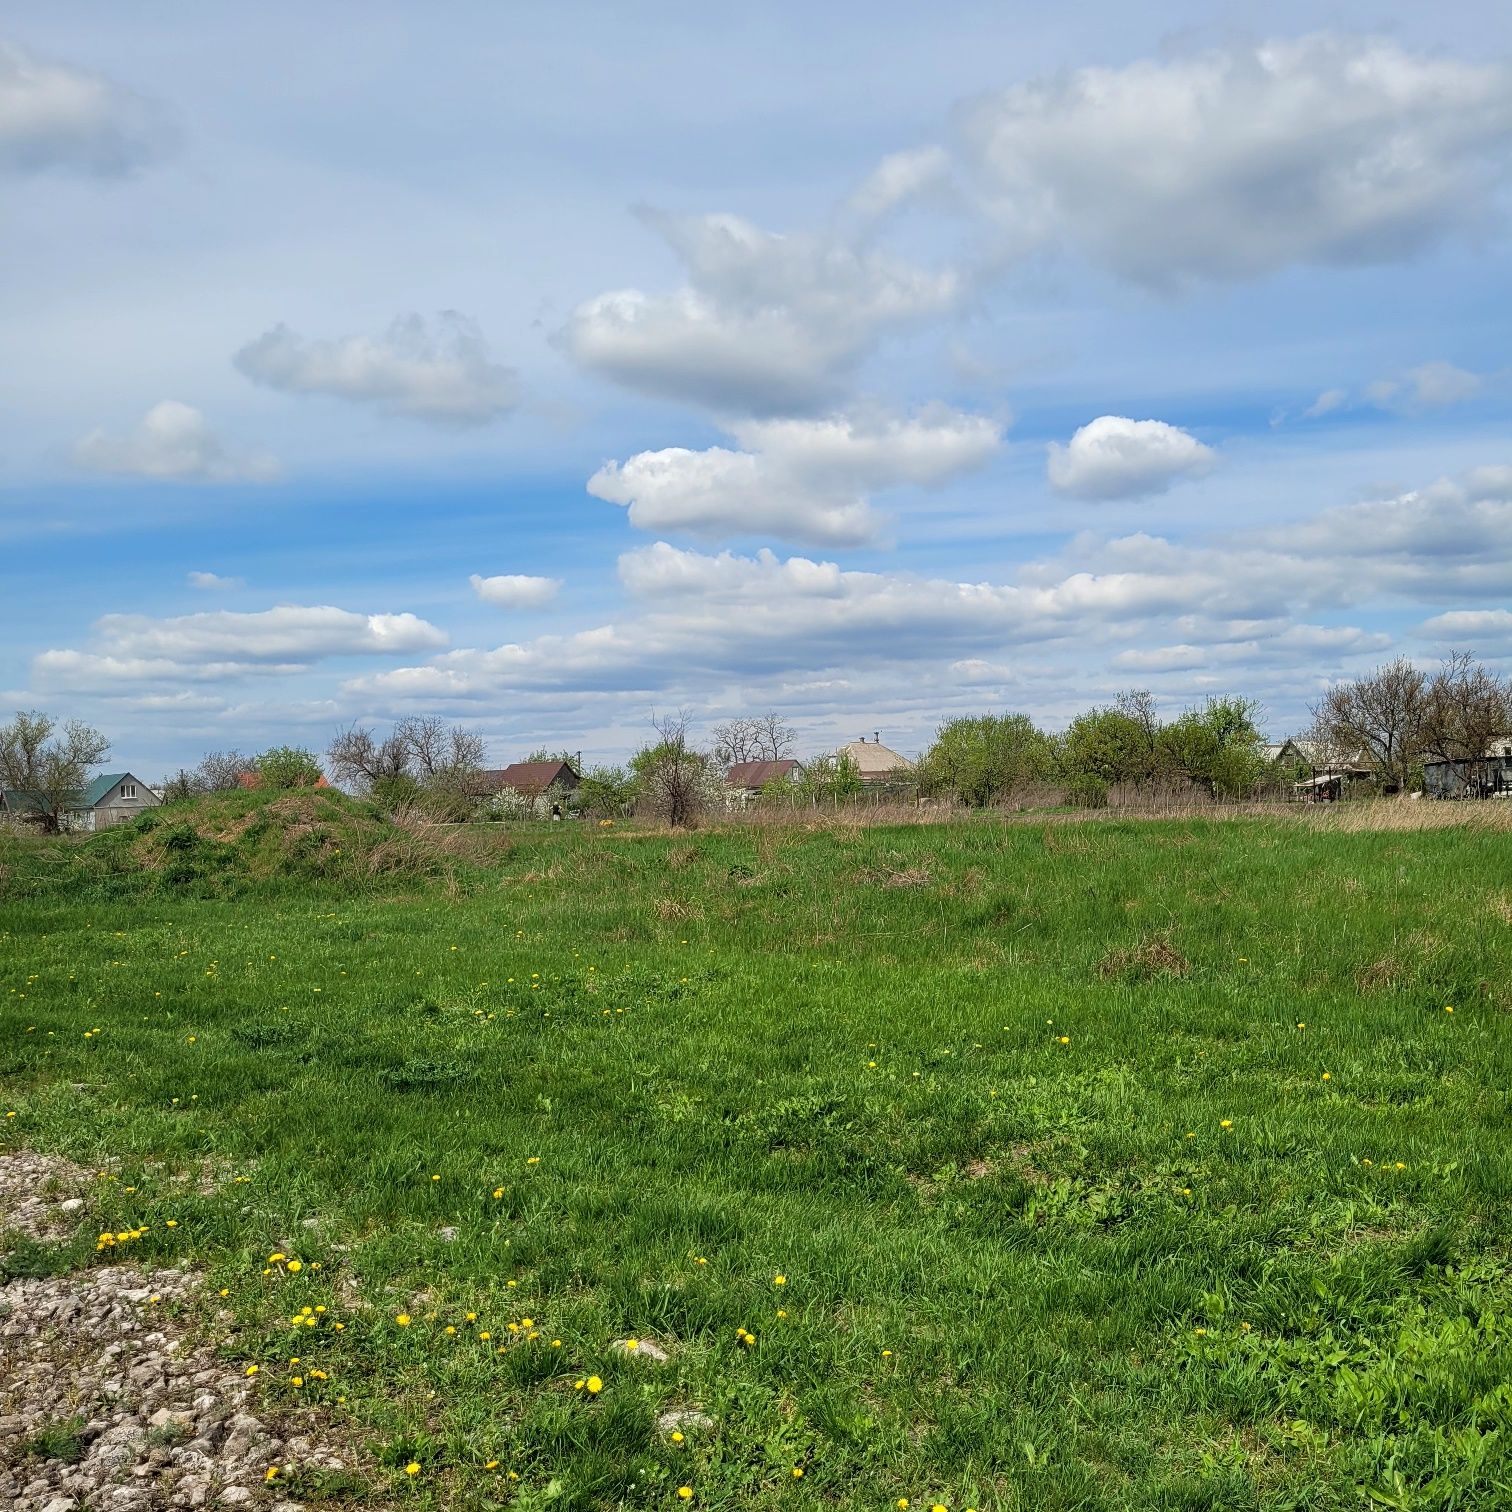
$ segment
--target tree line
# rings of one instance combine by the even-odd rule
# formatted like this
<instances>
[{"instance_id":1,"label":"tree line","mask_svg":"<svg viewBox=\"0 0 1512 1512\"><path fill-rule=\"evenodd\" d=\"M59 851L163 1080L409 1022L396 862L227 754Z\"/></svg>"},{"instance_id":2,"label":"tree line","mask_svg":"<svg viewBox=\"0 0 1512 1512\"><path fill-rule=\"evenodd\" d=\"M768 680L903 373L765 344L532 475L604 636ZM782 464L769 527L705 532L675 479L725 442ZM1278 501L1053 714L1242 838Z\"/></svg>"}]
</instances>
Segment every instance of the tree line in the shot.
<instances>
[{"instance_id":1,"label":"tree line","mask_svg":"<svg viewBox=\"0 0 1512 1512\"><path fill-rule=\"evenodd\" d=\"M1116 789L1199 792L1214 799L1242 800L1305 775L1365 768L1381 793L1412 790L1426 761L1479 762L1497 739L1512 737L1512 683L1467 652L1454 652L1428 672L1403 657L1329 688L1310 709L1311 724L1293 744L1301 759L1285 771L1267 757L1258 702L1239 696L1215 696L1164 720L1149 690L1131 690L1076 716L1063 731L1047 732L1022 713L967 715L945 721L915 766L911 782L921 798L983 807L1052 785L1073 805L1102 806ZM384 733L357 724L338 732L322 758L300 746L278 746L252 756L235 750L212 752L163 780L159 791L166 802L253 784L282 790L312 786L323 779L384 806L440 820L520 816L539 811L542 795L488 793L482 779L487 748L482 733L432 716L408 716ZM607 819L636 811L681 826L728 806L725 772L737 763L794 758L799 735L777 711L716 723L700 743L689 710L652 717L650 736L624 765L604 764L581 770L575 791L546 796L584 814ZM86 724L32 711L0 727L0 784L33 797L32 811L56 821L78 801L111 747L105 736ZM853 796L864 788L860 772L843 750L812 756L770 787L793 802L827 802ZM526 759L575 761L569 753L541 748Z\"/></svg>"}]
</instances>

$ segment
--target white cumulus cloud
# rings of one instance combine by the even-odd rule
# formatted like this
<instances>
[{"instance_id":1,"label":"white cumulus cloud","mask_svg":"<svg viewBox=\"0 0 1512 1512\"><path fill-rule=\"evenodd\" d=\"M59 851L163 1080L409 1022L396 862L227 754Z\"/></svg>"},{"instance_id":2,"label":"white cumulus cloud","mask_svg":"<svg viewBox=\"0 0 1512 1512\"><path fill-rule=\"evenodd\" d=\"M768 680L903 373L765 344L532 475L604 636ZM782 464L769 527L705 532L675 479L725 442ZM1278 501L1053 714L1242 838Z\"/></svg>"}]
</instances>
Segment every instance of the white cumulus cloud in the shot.
<instances>
[{"instance_id":1,"label":"white cumulus cloud","mask_svg":"<svg viewBox=\"0 0 1512 1512\"><path fill-rule=\"evenodd\" d=\"M1216 453L1187 432L1164 422L1104 415L1079 428L1066 446L1051 442L1048 451L1048 477L1056 491L1084 499L1109 500L1165 492L1176 480L1204 475L1216 463Z\"/></svg>"},{"instance_id":2,"label":"white cumulus cloud","mask_svg":"<svg viewBox=\"0 0 1512 1512\"><path fill-rule=\"evenodd\" d=\"M1407 257L1476 222L1507 173L1512 135L1512 69L1502 62L1472 62L1413 52L1390 40L1321 33L1290 40L1238 45L1118 68L1090 67L1008 89L970 105L962 114L966 153L1007 236L1019 247L1062 241L1117 273L1152 286L1250 278L1296 264L1370 265Z\"/></svg>"},{"instance_id":3,"label":"white cumulus cloud","mask_svg":"<svg viewBox=\"0 0 1512 1512\"><path fill-rule=\"evenodd\" d=\"M150 409L134 432L124 437L112 437L98 429L77 442L73 454L76 465L93 472L168 481L269 482L280 477L278 462L264 452L231 449L214 432L200 410L180 401L164 400Z\"/></svg>"},{"instance_id":4,"label":"white cumulus cloud","mask_svg":"<svg viewBox=\"0 0 1512 1512\"><path fill-rule=\"evenodd\" d=\"M517 574L486 576L472 574L469 580L474 593L481 599L498 607L509 609L525 609L543 606L554 599L562 586L562 580L548 577Z\"/></svg>"},{"instance_id":5,"label":"white cumulus cloud","mask_svg":"<svg viewBox=\"0 0 1512 1512\"><path fill-rule=\"evenodd\" d=\"M586 484L592 495L627 507L632 525L649 532L684 531L710 539L762 535L826 545L856 544L873 538L879 526L868 501L870 492L903 485L931 486L984 464L1001 444L1002 426L989 418L933 405L910 417L838 414L821 419L748 420L728 426L743 450L667 448L606 464Z\"/></svg>"},{"instance_id":6,"label":"white cumulus cloud","mask_svg":"<svg viewBox=\"0 0 1512 1512\"><path fill-rule=\"evenodd\" d=\"M195 570L187 573L187 583L197 589L209 591L229 591L245 586L244 580L239 577L221 575L213 572Z\"/></svg>"},{"instance_id":7,"label":"white cumulus cloud","mask_svg":"<svg viewBox=\"0 0 1512 1512\"><path fill-rule=\"evenodd\" d=\"M515 371L491 361L486 343L474 322L450 310L428 322L417 313L398 317L380 337L357 335L308 341L281 323L236 353L233 361L245 377L286 393L328 395L356 403L374 405L382 411L445 425L481 425L507 414L519 403L519 385Z\"/></svg>"},{"instance_id":8,"label":"white cumulus cloud","mask_svg":"<svg viewBox=\"0 0 1512 1512\"><path fill-rule=\"evenodd\" d=\"M605 293L583 303L573 313L558 339L575 362L634 389L727 412L765 414L809 411L832 399L842 379L883 331L953 307L963 290L954 271L928 272L874 250L860 249L830 237L811 234L775 235L731 214L679 218L644 211L643 218L662 234L685 265L688 283L669 294L650 294L634 289Z\"/></svg>"},{"instance_id":9,"label":"white cumulus cloud","mask_svg":"<svg viewBox=\"0 0 1512 1512\"><path fill-rule=\"evenodd\" d=\"M133 614L107 614L94 621L91 650L65 648L43 651L33 659L33 676L40 686L105 690L118 683L214 682L254 674L290 673L326 659L351 656L416 654L444 648L448 637L437 627L411 613L358 613L331 606L284 605L260 612L212 611L162 618Z\"/></svg>"},{"instance_id":10,"label":"white cumulus cloud","mask_svg":"<svg viewBox=\"0 0 1512 1512\"><path fill-rule=\"evenodd\" d=\"M13 44L0 42L0 171L33 172L55 169L102 177L122 176L147 163L165 147L169 135L160 110L114 81L64 63L41 58Z\"/></svg>"}]
</instances>

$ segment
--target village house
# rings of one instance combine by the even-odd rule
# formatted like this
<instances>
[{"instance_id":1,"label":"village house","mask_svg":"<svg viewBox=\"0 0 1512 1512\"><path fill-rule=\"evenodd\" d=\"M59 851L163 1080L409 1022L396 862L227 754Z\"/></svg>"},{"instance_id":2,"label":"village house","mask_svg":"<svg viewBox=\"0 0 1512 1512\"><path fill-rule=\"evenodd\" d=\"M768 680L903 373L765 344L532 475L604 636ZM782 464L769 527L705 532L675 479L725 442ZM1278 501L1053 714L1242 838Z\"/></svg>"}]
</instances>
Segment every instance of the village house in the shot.
<instances>
[{"instance_id":1,"label":"village house","mask_svg":"<svg viewBox=\"0 0 1512 1512\"><path fill-rule=\"evenodd\" d=\"M157 806L162 799L146 784L129 771L97 775L59 817L57 826L62 830L87 832L107 829L132 818L147 808ZM45 801L39 794L11 789L0 792L0 812L43 823L51 821Z\"/></svg>"},{"instance_id":2,"label":"village house","mask_svg":"<svg viewBox=\"0 0 1512 1512\"><path fill-rule=\"evenodd\" d=\"M755 760L739 762L729 767L725 775L725 784L734 796L746 801L759 795L768 784L776 782L796 782L804 773L799 761L789 758L774 760Z\"/></svg>"},{"instance_id":3,"label":"village house","mask_svg":"<svg viewBox=\"0 0 1512 1512\"><path fill-rule=\"evenodd\" d=\"M874 732L872 740L868 742L864 736L841 747L836 757L848 757L854 764L862 783L880 785L909 780L914 772L914 763L881 743L879 732Z\"/></svg>"},{"instance_id":4,"label":"village house","mask_svg":"<svg viewBox=\"0 0 1512 1512\"><path fill-rule=\"evenodd\" d=\"M1278 744L1265 745L1263 755L1280 771L1300 774L1292 784L1293 795L1297 800L1307 802L1326 802L1339 800L1374 780L1376 773L1362 752L1344 757L1324 749L1315 741L1304 738L1292 738Z\"/></svg>"},{"instance_id":5,"label":"village house","mask_svg":"<svg viewBox=\"0 0 1512 1512\"><path fill-rule=\"evenodd\" d=\"M475 774L469 784L469 792L476 797L492 797L504 792L512 792L528 799L539 799L552 789L564 795L576 790L581 780L579 772L570 761L559 759L517 762L500 769L486 769Z\"/></svg>"}]
</instances>

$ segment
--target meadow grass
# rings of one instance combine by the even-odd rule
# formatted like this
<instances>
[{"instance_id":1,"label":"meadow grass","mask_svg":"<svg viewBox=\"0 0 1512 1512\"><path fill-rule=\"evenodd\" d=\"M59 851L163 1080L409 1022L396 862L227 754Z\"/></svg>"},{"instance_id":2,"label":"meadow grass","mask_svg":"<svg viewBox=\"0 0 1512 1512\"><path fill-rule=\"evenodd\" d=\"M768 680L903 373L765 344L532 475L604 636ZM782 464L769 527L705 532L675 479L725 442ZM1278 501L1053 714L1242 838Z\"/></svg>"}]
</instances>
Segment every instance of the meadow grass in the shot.
<instances>
[{"instance_id":1,"label":"meadow grass","mask_svg":"<svg viewBox=\"0 0 1512 1512\"><path fill-rule=\"evenodd\" d=\"M1394 832L1261 819L722 830L665 836L566 824L514 832L483 856L392 874L305 825L277 854L304 870L247 880L219 842L162 819L144 834L6 852L0 1042L8 1147L63 1152L100 1171L87 1226L58 1263L185 1262L205 1269L271 1411L310 1416L364 1447L360 1480L293 1475L294 1492L339 1500L362 1489L419 1507L748 1507L1097 1509L1482 1508L1512 1499L1512 1138L1512 874L1507 831L1475 825ZM94 1236L146 1232L100 1250Z\"/></svg>"}]
</instances>

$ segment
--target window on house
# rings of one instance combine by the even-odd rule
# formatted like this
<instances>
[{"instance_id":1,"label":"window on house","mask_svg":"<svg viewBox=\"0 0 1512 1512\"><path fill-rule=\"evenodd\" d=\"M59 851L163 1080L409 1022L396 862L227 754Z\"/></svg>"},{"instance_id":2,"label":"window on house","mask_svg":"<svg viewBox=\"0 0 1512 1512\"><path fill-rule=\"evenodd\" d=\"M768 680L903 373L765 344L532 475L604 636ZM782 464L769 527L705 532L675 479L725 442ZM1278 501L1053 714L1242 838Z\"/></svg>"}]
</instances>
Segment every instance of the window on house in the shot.
<instances>
[{"instance_id":1,"label":"window on house","mask_svg":"<svg viewBox=\"0 0 1512 1512\"><path fill-rule=\"evenodd\" d=\"M124 783L121 789L121 795L123 799L135 799L137 796L137 788L135 784L129 783Z\"/></svg>"}]
</instances>

